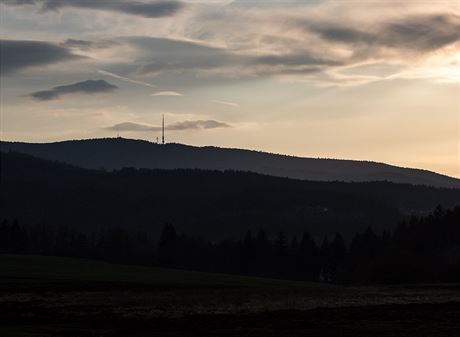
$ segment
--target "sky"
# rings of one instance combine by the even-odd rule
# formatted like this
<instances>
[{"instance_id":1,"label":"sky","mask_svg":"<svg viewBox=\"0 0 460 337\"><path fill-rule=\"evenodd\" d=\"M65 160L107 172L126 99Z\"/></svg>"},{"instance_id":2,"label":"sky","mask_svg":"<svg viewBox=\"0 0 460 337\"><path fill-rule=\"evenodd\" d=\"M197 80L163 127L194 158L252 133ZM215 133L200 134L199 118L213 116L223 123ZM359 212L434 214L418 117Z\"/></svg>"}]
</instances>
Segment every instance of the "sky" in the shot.
<instances>
[{"instance_id":1,"label":"sky","mask_svg":"<svg viewBox=\"0 0 460 337\"><path fill-rule=\"evenodd\" d=\"M161 121L164 113L166 128L166 141L202 146L206 145L243 148L308 157L368 160L431 170L460 178L460 1L394 0L297 0L293 1L267 0L152 1L146 0L0 0L0 123L1 140L40 142L118 136L155 141L161 134Z\"/></svg>"}]
</instances>

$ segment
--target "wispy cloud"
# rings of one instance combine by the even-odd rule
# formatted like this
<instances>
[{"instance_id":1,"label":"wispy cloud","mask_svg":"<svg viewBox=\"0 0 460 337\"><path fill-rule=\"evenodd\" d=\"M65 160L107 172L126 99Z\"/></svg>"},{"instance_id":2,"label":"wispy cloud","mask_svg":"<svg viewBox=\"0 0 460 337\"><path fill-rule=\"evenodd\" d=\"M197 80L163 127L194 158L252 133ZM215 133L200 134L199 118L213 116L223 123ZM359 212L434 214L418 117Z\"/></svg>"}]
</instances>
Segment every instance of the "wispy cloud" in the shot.
<instances>
[{"instance_id":1,"label":"wispy cloud","mask_svg":"<svg viewBox=\"0 0 460 337\"><path fill-rule=\"evenodd\" d=\"M166 130L174 131L197 130L209 129L224 128L228 128L232 126L224 122L213 120L192 120L190 121L186 121L170 124L165 127ZM128 122L123 122L106 128L104 129L115 131L145 132L150 131L161 131L163 127L154 125L139 123Z\"/></svg>"},{"instance_id":2,"label":"wispy cloud","mask_svg":"<svg viewBox=\"0 0 460 337\"><path fill-rule=\"evenodd\" d=\"M100 74L103 75L117 79L131 83L151 88L155 88L157 86L143 81L136 80L123 76L110 72L104 70L98 69L95 70Z\"/></svg>"},{"instance_id":3,"label":"wispy cloud","mask_svg":"<svg viewBox=\"0 0 460 337\"><path fill-rule=\"evenodd\" d=\"M456 13L441 9L429 10L427 6L422 10L411 1L406 8L397 11L394 6L380 1L352 6L342 1L319 1L313 5L301 6L301 0L295 10L279 7L274 8L263 1L248 8L234 5L213 7L209 6L202 12L190 17L185 24L188 39L131 38L128 43L138 48L142 61L136 69L139 73L148 74L170 73L179 74L189 73L206 76L239 78L273 76L284 77L293 80L310 80L315 83L348 82L349 77L331 78L330 73L339 71L343 68L369 63L401 64L401 71L411 69L417 62L417 72L431 72L428 61L441 55L455 57L460 39L460 17ZM346 11L349 15L341 21L336 21L336 13ZM221 22L229 23L222 27Z\"/></svg>"},{"instance_id":4,"label":"wispy cloud","mask_svg":"<svg viewBox=\"0 0 460 337\"><path fill-rule=\"evenodd\" d=\"M229 123L228 125L227 123L214 120L197 120L193 121L187 121L179 122L168 125L166 129L169 130L194 130L205 129L226 128L231 127Z\"/></svg>"},{"instance_id":5,"label":"wispy cloud","mask_svg":"<svg viewBox=\"0 0 460 337\"><path fill-rule=\"evenodd\" d=\"M399 49L401 52L410 51L421 53L442 48L447 45L454 43L460 40L460 17L452 14L426 14L424 15L413 15L398 19L394 19L383 22L378 22L371 26L365 27L355 27L349 23L339 24L327 21L313 22L310 20L303 20L297 21L296 25L302 26L307 31L318 35L325 40L345 44L354 47L355 50L362 47L373 48L372 55L382 50L376 50L375 48Z\"/></svg>"},{"instance_id":6,"label":"wispy cloud","mask_svg":"<svg viewBox=\"0 0 460 337\"><path fill-rule=\"evenodd\" d=\"M68 85L60 86L55 87L49 90L38 91L30 94L29 96L36 100L41 101L47 101L54 100L59 98L63 95L74 94L90 94L107 93L112 92L119 88L103 80L88 80L86 81L80 82Z\"/></svg>"},{"instance_id":7,"label":"wispy cloud","mask_svg":"<svg viewBox=\"0 0 460 337\"><path fill-rule=\"evenodd\" d=\"M241 106L237 103L228 101L218 100L212 100L212 102L224 105L233 107L237 108Z\"/></svg>"},{"instance_id":8,"label":"wispy cloud","mask_svg":"<svg viewBox=\"0 0 460 337\"><path fill-rule=\"evenodd\" d=\"M160 91L158 92L153 93L149 96L179 96L183 96L183 94L175 91Z\"/></svg>"},{"instance_id":9,"label":"wispy cloud","mask_svg":"<svg viewBox=\"0 0 460 337\"><path fill-rule=\"evenodd\" d=\"M55 11L67 7L118 12L148 18L156 18L172 16L175 14L185 6L182 2L171 0L159 0L146 2L126 0L112 0L108 1L104 0L1 0L1 3L8 5L35 5L40 6L42 11Z\"/></svg>"},{"instance_id":10,"label":"wispy cloud","mask_svg":"<svg viewBox=\"0 0 460 337\"><path fill-rule=\"evenodd\" d=\"M80 50L85 51L93 49L103 49L110 48L117 45L117 42L109 40L93 41L84 40L78 39L68 39L59 45L67 48L76 49Z\"/></svg>"}]
</instances>

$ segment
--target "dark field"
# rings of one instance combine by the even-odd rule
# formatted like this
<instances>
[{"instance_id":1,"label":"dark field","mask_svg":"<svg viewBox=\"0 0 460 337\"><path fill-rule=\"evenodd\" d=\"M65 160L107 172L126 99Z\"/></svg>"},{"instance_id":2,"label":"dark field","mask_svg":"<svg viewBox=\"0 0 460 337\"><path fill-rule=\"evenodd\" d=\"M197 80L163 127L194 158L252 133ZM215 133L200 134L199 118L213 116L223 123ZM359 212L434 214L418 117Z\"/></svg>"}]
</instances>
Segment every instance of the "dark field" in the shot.
<instances>
[{"instance_id":1,"label":"dark field","mask_svg":"<svg viewBox=\"0 0 460 337\"><path fill-rule=\"evenodd\" d=\"M406 336L422 337L459 336L460 326L460 285L435 285L363 287L343 287L319 284L265 279L152 268L116 265L93 261L51 257L2 255L0 259L0 336L161 336Z\"/></svg>"}]
</instances>

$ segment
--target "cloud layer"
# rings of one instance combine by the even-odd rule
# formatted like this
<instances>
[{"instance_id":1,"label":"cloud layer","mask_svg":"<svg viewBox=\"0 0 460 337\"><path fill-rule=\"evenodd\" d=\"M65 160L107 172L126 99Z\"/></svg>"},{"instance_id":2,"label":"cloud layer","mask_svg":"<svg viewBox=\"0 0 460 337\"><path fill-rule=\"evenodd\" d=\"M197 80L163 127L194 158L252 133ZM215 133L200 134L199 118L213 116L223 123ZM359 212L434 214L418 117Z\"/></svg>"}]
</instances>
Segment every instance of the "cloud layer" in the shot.
<instances>
[{"instance_id":1,"label":"cloud layer","mask_svg":"<svg viewBox=\"0 0 460 337\"><path fill-rule=\"evenodd\" d=\"M54 100L59 98L63 95L74 94L90 94L109 93L119 88L103 80L88 80L86 81L80 82L68 85L60 86L55 87L49 90L38 91L30 94L29 96L36 100L41 101L47 101Z\"/></svg>"},{"instance_id":2,"label":"cloud layer","mask_svg":"<svg viewBox=\"0 0 460 337\"><path fill-rule=\"evenodd\" d=\"M70 7L86 9L112 11L149 18L155 18L172 16L184 7L184 4L178 1L170 0L145 1L105 0L1 0L1 3L14 6L23 5L34 5L39 6L42 11L55 11L63 8Z\"/></svg>"},{"instance_id":3,"label":"cloud layer","mask_svg":"<svg viewBox=\"0 0 460 337\"><path fill-rule=\"evenodd\" d=\"M250 78L271 76L328 85L334 83L358 84L387 79L385 75L373 73L352 73L351 68L372 64L398 65L399 69L392 77L433 77L433 73L443 77L452 62L458 62L455 55L460 41L460 16L454 11L438 9L434 10L410 10L415 3L409 2L400 12L381 2L351 6L337 1L296 2L284 7L282 2L265 2L261 1L247 6L242 2L204 4L196 2L179 18L175 18L167 25L151 23L136 24L135 20L122 21L129 26L122 31L103 32L104 39L70 38L61 43L37 42L47 44L55 49L48 58L48 63L75 57L73 50L88 57L88 63L96 63L100 73L133 83L152 86L141 78L151 78L160 74L179 75L189 75L199 78ZM183 3L171 1L143 1L15 0L0 0L9 5L35 4L45 11L57 10L65 7L84 8L119 12L143 16L173 15L183 7ZM18 68L22 65L12 65L18 52L14 52L7 63L7 69ZM337 12L344 12L342 20L337 20ZM29 61L24 65L44 62L38 58L35 62Z\"/></svg>"},{"instance_id":4,"label":"cloud layer","mask_svg":"<svg viewBox=\"0 0 460 337\"><path fill-rule=\"evenodd\" d=\"M186 121L174 123L166 126L165 127L166 130L174 131L197 130L210 129L223 128L227 128L232 126L226 123L214 120L194 120L192 121ZM153 131L161 131L163 127L146 124L137 123L129 122L124 122L106 128L107 130L118 131L142 132Z\"/></svg>"},{"instance_id":5,"label":"cloud layer","mask_svg":"<svg viewBox=\"0 0 460 337\"><path fill-rule=\"evenodd\" d=\"M308 80L325 84L345 82L358 84L376 80L386 80L386 76L374 73L364 74L350 74L350 68L370 64L379 64L398 65L401 71L393 76L409 76L417 65L418 73L430 63L431 70L434 62L439 62L439 55L447 54L436 67L444 67L443 61L450 57L454 62L456 50L460 41L460 16L452 13L418 13L377 18L373 22L355 18L338 21L326 15L318 16L308 12L296 14L281 11L279 17L273 17L270 11L254 10L236 10L232 8L226 8L220 12L213 12L199 18L202 22L189 22L187 39L134 36L119 38L118 42L127 46L133 51L135 56L126 75L155 76L161 74L188 74L200 77L211 77L244 78L273 76L290 78L296 80ZM214 21L229 22L229 27L214 25ZM248 32L238 36L238 28L233 26L231 20L239 24L239 30ZM194 24L199 27L195 32Z\"/></svg>"},{"instance_id":6,"label":"cloud layer","mask_svg":"<svg viewBox=\"0 0 460 337\"><path fill-rule=\"evenodd\" d=\"M235 75L260 75L281 74L286 71L297 70L301 73L316 71L319 66L336 65L341 64L342 61L329 58L325 56L315 55L306 50L277 55L256 53L257 55L248 54L226 48L219 47L195 41L182 40L163 38L139 37L122 38L125 43L138 50L139 63L136 71L141 74L156 74L166 72L194 72L226 74L230 76Z\"/></svg>"}]
</instances>

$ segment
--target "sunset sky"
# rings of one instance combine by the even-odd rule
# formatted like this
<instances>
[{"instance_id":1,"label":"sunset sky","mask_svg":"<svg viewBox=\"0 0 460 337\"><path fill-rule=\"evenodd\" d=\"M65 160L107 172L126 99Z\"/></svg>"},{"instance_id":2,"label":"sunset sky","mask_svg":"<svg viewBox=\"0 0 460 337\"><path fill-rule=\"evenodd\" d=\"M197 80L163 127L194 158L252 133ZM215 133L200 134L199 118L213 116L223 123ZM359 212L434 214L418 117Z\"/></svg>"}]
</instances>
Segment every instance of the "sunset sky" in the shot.
<instances>
[{"instance_id":1,"label":"sunset sky","mask_svg":"<svg viewBox=\"0 0 460 337\"><path fill-rule=\"evenodd\" d=\"M204 1L0 0L1 66L1 140L39 142L117 136L154 140L158 137L163 112L166 120L168 142L245 148L301 156L369 160L404 166L428 169L460 178L460 1L326 0L294 1L268 0Z\"/></svg>"}]
</instances>

